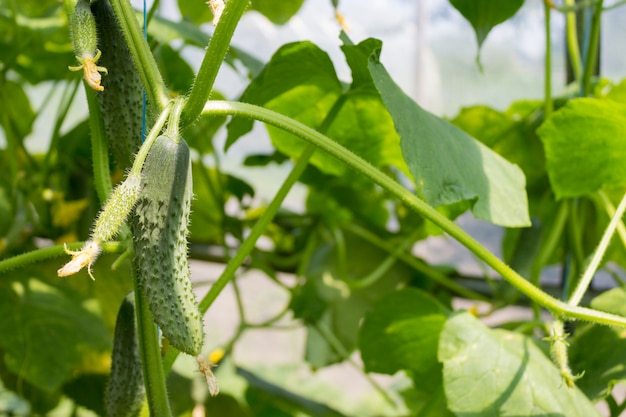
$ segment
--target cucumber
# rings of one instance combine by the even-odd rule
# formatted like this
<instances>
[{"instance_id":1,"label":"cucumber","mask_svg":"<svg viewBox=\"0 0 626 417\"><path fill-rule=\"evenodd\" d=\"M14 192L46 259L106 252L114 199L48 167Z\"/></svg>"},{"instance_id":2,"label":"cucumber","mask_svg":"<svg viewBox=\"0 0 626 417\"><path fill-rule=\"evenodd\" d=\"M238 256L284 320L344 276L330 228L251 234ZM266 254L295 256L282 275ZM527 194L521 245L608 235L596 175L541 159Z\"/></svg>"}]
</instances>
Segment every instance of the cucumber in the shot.
<instances>
[{"instance_id":1,"label":"cucumber","mask_svg":"<svg viewBox=\"0 0 626 417\"><path fill-rule=\"evenodd\" d=\"M104 87L101 84L101 77L100 72L107 74L107 68L103 66L97 66L96 63L101 56L101 51L97 49L98 41L95 19L90 9L90 3L86 0L79 0L76 5L74 12L70 17L70 33L76 58L81 64L77 66L70 66L69 69L73 71L84 70L84 79L91 88L97 91L103 91Z\"/></svg>"},{"instance_id":2,"label":"cucumber","mask_svg":"<svg viewBox=\"0 0 626 417\"><path fill-rule=\"evenodd\" d=\"M139 287L144 293L151 311L164 336L168 338L171 345L183 352L195 356L200 353L204 338L202 317L189 279L190 273L187 255L187 246L188 224L191 206L192 184L189 148L182 138L178 142L164 135L158 137L152 146L143 165L141 190L135 209L132 227Z\"/></svg>"},{"instance_id":3,"label":"cucumber","mask_svg":"<svg viewBox=\"0 0 626 417\"><path fill-rule=\"evenodd\" d=\"M110 378L105 393L105 409L107 417L134 417L139 415L146 394L144 385L142 367L135 315L135 300L134 293L130 292L123 300L116 321Z\"/></svg>"},{"instance_id":4,"label":"cucumber","mask_svg":"<svg viewBox=\"0 0 626 417\"><path fill-rule=\"evenodd\" d=\"M105 131L109 143L109 147L118 167L124 169L130 166L134 155L141 145L141 134L143 103L143 87L137 70L120 27L109 0L97 0L92 3L91 7L99 37L98 42L102 55L100 63L109 70L109 75L103 80L104 92L97 94L103 118Z\"/></svg>"},{"instance_id":5,"label":"cucumber","mask_svg":"<svg viewBox=\"0 0 626 417\"><path fill-rule=\"evenodd\" d=\"M140 175L130 173L126 179L113 190L100 213L99 213L95 222L91 237L92 241L100 243L109 241L116 236L119 230L131 212L139 196L141 185L141 179Z\"/></svg>"}]
</instances>

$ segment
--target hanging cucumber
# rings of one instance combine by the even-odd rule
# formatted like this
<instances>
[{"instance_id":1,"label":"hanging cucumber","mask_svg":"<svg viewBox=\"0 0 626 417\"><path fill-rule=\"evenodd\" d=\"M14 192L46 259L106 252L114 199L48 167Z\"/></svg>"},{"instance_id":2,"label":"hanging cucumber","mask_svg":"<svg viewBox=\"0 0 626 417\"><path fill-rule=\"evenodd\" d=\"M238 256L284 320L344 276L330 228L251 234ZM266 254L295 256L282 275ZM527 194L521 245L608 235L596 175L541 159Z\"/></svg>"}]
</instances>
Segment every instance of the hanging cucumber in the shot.
<instances>
[{"instance_id":1,"label":"hanging cucumber","mask_svg":"<svg viewBox=\"0 0 626 417\"><path fill-rule=\"evenodd\" d=\"M141 133L143 102L143 87L139 76L122 31L109 0L97 0L92 3L91 7L99 37L98 44L102 53L100 63L108 69L109 74L103 81L104 91L97 95L103 116L105 131L113 157L119 168L127 168L131 163L134 155L141 145Z\"/></svg>"},{"instance_id":2,"label":"hanging cucumber","mask_svg":"<svg viewBox=\"0 0 626 417\"><path fill-rule=\"evenodd\" d=\"M135 315L135 300L134 293L130 292L123 300L117 316L112 357L111 372L105 395L105 408L107 417L137 417L141 411L145 396L145 391Z\"/></svg>"},{"instance_id":3,"label":"hanging cucumber","mask_svg":"<svg viewBox=\"0 0 626 417\"><path fill-rule=\"evenodd\" d=\"M187 228L191 207L192 185L189 149L184 139L176 140L164 135L158 137L152 146L143 165L141 190L132 224L134 244L140 289L144 292L155 321L172 346L195 357L200 353L203 342L203 322L189 278L190 272L187 257Z\"/></svg>"}]
</instances>

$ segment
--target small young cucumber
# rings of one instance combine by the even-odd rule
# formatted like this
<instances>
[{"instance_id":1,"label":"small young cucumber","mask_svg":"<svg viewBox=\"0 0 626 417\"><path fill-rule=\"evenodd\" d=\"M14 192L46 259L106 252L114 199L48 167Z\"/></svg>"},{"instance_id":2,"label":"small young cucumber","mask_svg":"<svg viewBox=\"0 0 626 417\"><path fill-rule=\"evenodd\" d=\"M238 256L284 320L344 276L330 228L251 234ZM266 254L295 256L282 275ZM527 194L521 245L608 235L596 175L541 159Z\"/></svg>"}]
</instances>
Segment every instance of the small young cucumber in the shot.
<instances>
[{"instance_id":1,"label":"small young cucumber","mask_svg":"<svg viewBox=\"0 0 626 417\"><path fill-rule=\"evenodd\" d=\"M142 170L142 186L132 223L133 235L139 286L144 293L155 321L172 346L195 357L200 353L203 342L203 322L189 277L190 273L187 257L187 227L189 219L192 194L192 184L189 148L183 139L176 141L166 136L159 136L149 151Z\"/></svg>"},{"instance_id":2,"label":"small young cucumber","mask_svg":"<svg viewBox=\"0 0 626 417\"><path fill-rule=\"evenodd\" d=\"M91 7L99 37L99 46L102 53L100 63L109 70L109 74L103 81L105 90L97 95L103 117L105 131L112 154L118 167L124 169L130 167L134 155L138 150L141 144L141 132L143 105L143 87L122 31L109 0L98 0L92 3Z\"/></svg>"},{"instance_id":3,"label":"small young cucumber","mask_svg":"<svg viewBox=\"0 0 626 417\"><path fill-rule=\"evenodd\" d=\"M105 408L107 417L134 417L139 415L145 396L142 367L135 315L135 297L133 291L124 298L118 313L115 330L110 379L105 392Z\"/></svg>"},{"instance_id":4,"label":"small young cucumber","mask_svg":"<svg viewBox=\"0 0 626 417\"><path fill-rule=\"evenodd\" d=\"M102 66L97 66L96 63L101 56L101 52L97 49L98 43L96 24L94 16L91 11L89 1L85 0L79 0L76 4L74 12L70 18L70 33L76 58L81 64L77 66L70 66L69 69L73 71L84 70L84 79L91 88L97 91L103 91L104 87L101 84L101 77L100 72L107 74L107 68Z\"/></svg>"}]
</instances>

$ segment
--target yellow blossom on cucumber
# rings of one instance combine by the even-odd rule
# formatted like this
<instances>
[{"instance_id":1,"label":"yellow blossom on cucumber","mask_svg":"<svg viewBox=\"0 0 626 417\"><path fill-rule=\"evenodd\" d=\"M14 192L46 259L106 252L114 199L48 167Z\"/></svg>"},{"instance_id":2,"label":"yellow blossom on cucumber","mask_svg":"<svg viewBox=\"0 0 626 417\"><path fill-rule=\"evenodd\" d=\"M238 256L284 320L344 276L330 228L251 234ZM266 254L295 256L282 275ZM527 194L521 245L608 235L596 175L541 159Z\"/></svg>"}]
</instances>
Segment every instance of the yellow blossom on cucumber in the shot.
<instances>
[{"instance_id":1,"label":"yellow blossom on cucumber","mask_svg":"<svg viewBox=\"0 0 626 417\"><path fill-rule=\"evenodd\" d=\"M91 268L93 264L101 252L102 249L99 243L94 241L87 241L79 251L75 251L69 250L65 245L65 253L72 255L72 259L57 271L58 277L63 277L75 274L87 266L89 276L95 281Z\"/></svg>"},{"instance_id":2,"label":"yellow blossom on cucumber","mask_svg":"<svg viewBox=\"0 0 626 417\"><path fill-rule=\"evenodd\" d=\"M67 67L72 71L77 71L84 70L84 79L91 88L97 91L102 91L105 89L101 84L101 73L108 74L107 68L96 65L97 62L101 55L101 51L97 49L95 56L91 56L85 53L82 57L76 56L81 65Z\"/></svg>"}]
</instances>

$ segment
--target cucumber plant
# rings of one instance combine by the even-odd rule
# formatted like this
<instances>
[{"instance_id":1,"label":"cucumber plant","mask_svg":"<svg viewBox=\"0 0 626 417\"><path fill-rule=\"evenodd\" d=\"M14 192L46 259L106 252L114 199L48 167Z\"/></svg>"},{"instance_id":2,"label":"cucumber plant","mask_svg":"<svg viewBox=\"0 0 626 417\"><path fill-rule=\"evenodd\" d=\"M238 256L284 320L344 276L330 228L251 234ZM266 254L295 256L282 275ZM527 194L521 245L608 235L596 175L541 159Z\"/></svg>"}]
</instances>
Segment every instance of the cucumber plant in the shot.
<instances>
[{"instance_id":1,"label":"cucumber plant","mask_svg":"<svg viewBox=\"0 0 626 417\"><path fill-rule=\"evenodd\" d=\"M281 25L301 7L302 0L279 2L238 0L177 3L187 22L175 22L157 14L159 1L146 14L148 40L128 0L67 0L55 7L28 1L8 9L2 22L7 57L0 65L0 121L6 136L6 172L0 175L0 315L1 383L40 415L69 402L79 416L83 406L100 415L187 415L200 408L217 415L365 415L360 411L306 391L306 384L273 383L240 366L235 348L251 329L278 329L288 320L306 333L303 359L315 370L342 361L358 368L383 403L371 415L472 415L599 415L592 403L605 400L610 416L620 416L626 405L613 396L613 385L626 379L623 334L626 294L616 271L617 288L600 295L589 285L599 268L626 267L626 233L621 220L625 207L621 128L624 84L615 84L594 74L604 2L545 2L546 34L553 14L563 13L576 95L553 98L550 76L546 76L544 100L516 102L506 112L475 105L448 122L424 110L397 86L383 64L380 41L368 38L356 43L343 31L351 17L340 12L341 2L331 1L341 46L353 80L340 80L328 54L309 41L282 45L265 64L230 43L243 14L252 9ZM211 136L227 121L227 152L259 121L266 124L275 153L249 156L243 168L292 161L291 169L268 206L258 206L251 185L224 170ZM409 251L416 242L443 232L463 245L503 279L488 287L417 258ZM35 118L22 83L62 79L63 95L46 155L31 155L23 143ZM236 276L243 268L263 271L289 300L275 316L259 324L248 311ZM501 5L488 1L449 1L474 27L479 49L493 27L516 14L524 1ZM239 326L224 347L204 338L205 314L229 283L238 303ZM479 307L454 311L452 297L490 303L490 312L512 304L530 305L531 319L489 327L477 320ZM502 260L453 222L463 211L505 228ZM189 257L216 260L215 248L225 269L198 303L190 277ZM62 129L79 83L67 74L74 55L80 64L69 69L84 71L89 119L66 132ZM238 100L222 100L214 84L223 61L251 80ZM206 400L189 387L192 379L171 371L180 352L194 357L193 366L204 375ZM400 374L408 387L400 401L368 373ZM280 210L288 193L298 182L308 190L303 213ZM559 298L539 279L545 266L559 264L564 272ZM205 48L202 62L195 74L176 45ZM585 48L578 45L576 20L587 11ZM20 414L15 402L4 401L1 391L0 412ZM550 36L546 36L546 74L551 74ZM281 281L278 271L295 275L293 282ZM63 71L29 62L56 62ZM200 23L210 23L211 37L198 28ZM73 276L85 268L92 281ZM352 360L354 350L362 356L362 366ZM60 39L48 32L58 24ZM59 270L61 256L72 256Z\"/></svg>"}]
</instances>

